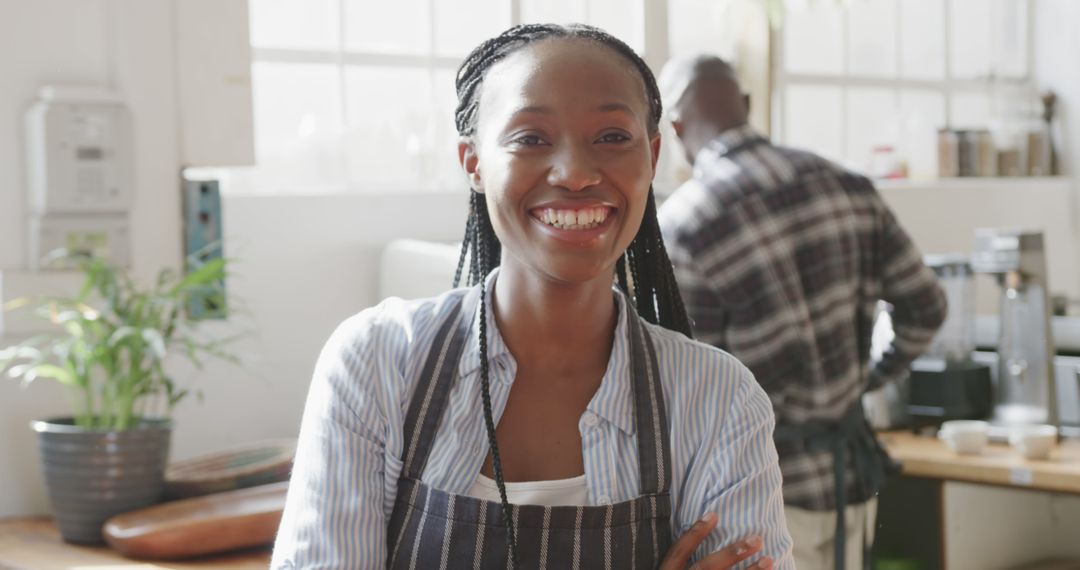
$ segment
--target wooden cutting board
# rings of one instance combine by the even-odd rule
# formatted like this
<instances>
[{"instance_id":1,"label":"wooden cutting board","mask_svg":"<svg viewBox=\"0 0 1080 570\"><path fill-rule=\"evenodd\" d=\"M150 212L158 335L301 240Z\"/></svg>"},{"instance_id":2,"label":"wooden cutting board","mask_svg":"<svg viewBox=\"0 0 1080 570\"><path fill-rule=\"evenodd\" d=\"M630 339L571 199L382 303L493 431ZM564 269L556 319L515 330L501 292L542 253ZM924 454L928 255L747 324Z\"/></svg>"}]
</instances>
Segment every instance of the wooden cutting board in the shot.
<instances>
[{"instance_id":1,"label":"wooden cutting board","mask_svg":"<svg viewBox=\"0 0 1080 570\"><path fill-rule=\"evenodd\" d=\"M103 530L106 541L115 549L128 557L159 560L184 558L273 543L284 507L288 481L166 503L118 515L108 520Z\"/></svg>"},{"instance_id":2,"label":"wooden cutting board","mask_svg":"<svg viewBox=\"0 0 1080 570\"><path fill-rule=\"evenodd\" d=\"M267 548L262 547L176 561L136 561L127 558L106 546L86 546L67 543L62 540L56 527L48 517L25 517L21 518L0 518L0 570L67 570L78 569L109 570L267 570L271 556Z\"/></svg>"}]
</instances>

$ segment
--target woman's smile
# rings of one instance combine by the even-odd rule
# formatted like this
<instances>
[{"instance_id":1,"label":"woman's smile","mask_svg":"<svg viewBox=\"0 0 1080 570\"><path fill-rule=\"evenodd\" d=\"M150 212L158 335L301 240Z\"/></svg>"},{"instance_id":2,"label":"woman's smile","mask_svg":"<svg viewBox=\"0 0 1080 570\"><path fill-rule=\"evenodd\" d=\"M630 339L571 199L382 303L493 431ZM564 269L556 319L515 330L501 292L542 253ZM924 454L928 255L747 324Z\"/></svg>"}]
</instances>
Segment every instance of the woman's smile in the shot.
<instances>
[{"instance_id":1,"label":"woman's smile","mask_svg":"<svg viewBox=\"0 0 1080 570\"><path fill-rule=\"evenodd\" d=\"M582 245L598 241L611 232L617 217L618 210L614 207L606 204L599 204L591 201L573 205L563 201L557 204L553 203L530 209L529 216L539 230L544 235L559 241L571 244Z\"/></svg>"},{"instance_id":2,"label":"woman's smile","mask_svg":"<svg viewBox=\"0 0 1080 570\"><path fill-rule=\"evenodd\" d=\"M587 207L576 209L536 208L530 214L536 219L555 228L574 231L593 229L603 224L607 219L612 209L605 206L598 207Z\"/></svg>"}]
</instances>

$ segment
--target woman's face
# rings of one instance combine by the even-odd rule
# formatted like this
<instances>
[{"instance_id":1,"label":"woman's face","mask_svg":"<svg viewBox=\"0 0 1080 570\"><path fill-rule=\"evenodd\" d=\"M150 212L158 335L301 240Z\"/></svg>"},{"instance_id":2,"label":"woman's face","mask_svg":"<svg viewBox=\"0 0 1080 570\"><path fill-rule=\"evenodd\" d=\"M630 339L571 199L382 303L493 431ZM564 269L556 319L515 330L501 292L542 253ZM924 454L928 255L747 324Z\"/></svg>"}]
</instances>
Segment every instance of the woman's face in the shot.
<instances>
[{"instance_id":1,"label":"woman's face","mask_svg":"<svg viewBox=\"0 0 1080 570\"><path fill-rule=\"evenodd\" d=\"M474 189L485 193L492 224L503 246L503 271L525 269L564 283L578 283L601 277L610 280L614 265L633 239L641 223L659 150L659 135L649 133L649 112L643 80L633 65L608 47L578 39L553 39L535 43L508 56L489 70L481 91L476 134L459 145L459 156Z\"/></svg>"}]
</instances>

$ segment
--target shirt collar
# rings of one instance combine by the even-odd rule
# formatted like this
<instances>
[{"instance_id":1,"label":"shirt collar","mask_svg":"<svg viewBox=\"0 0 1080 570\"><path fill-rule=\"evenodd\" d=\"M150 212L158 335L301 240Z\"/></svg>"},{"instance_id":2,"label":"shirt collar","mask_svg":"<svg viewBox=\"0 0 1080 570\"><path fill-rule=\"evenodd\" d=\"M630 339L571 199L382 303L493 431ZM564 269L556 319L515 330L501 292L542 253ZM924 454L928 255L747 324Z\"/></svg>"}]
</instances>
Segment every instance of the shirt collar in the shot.
<instances>
[{"instance_id":1,"label":"shirt collar","mask_svg":"<svg viewBox=\"0 0 1080 570\"><path fill-rule=\"evenodd\" d=\"M505 343L497 326L493 310L492 301L494 283L499 272L499 268L495 268L485 279L485 296L483 300L485 306L487 327L488 351L488 358L490 362L506 361L512 369L516 369L516 364ZM478 373L480 365L480 342L479 333L480 311L475 309L460 362L458 371L460 379ZM513 374L508 375L512 383Z\"/></svg>"},{"instance_id":2,"label":"shirt collar","mask_svg":"<svg viewBox=\"0 0 1080 570\"><path fill-rule=\"evenodd\" d=\"M587 407L588 411L613 424L628 435L633 435L635 431L633 396L629 362L628 318L638 316L630 313L630 304L624 294L613 284L612 288L617 306L617 321L612 351L600 386ZM492 380L512 385L516 372L516 362L505 343L497 326L492 308L492 290L498 271L496 267L485 280L486 292L484 300L487 320L488 358L493 366L505 366L508 372L504 374L495 373L491 375ZM478 374L480 366L479 341L479 311L475 311L458 369L459 378L463 380Z\"/></svg>"},{"instance_id":3,"label":"shirt collar","mask_svg":"<svg viewBox=\"0 0 1080 570\"><path fill-rule=\"evenodd\" d=\"M694 163L698 165L698 160L706 153L723 156L740 148L759 141L767 141L767 138L754 130L748 123L740 126L731 128L724 131L709 142L698 154Z\"/></svg>"}]
</instances>

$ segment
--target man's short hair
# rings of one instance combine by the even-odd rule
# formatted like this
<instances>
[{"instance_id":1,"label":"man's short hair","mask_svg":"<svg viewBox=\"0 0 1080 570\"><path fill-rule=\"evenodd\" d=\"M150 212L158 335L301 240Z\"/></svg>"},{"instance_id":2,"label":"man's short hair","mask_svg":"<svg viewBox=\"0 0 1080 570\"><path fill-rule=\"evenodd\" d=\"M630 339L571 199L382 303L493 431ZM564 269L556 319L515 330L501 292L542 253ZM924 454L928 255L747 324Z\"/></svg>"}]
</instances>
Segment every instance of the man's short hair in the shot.
<instances>
[{"instance_id":1,"label":"man's short hair","mask_svg":"<svg viewBox=\"0 0 1080 570\"><path fill-rule=\"evenodd\" d=\"M677 113L677 108L691 86L697 79L706 74L738 83L737 75L733 67L726 61L714 55L702 53L670 59L664 67L658 80L663 105L669 116Z\"/></svg>"}]
</instances>

